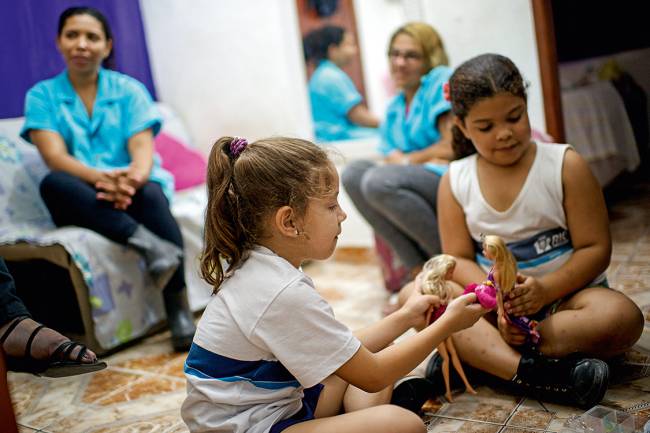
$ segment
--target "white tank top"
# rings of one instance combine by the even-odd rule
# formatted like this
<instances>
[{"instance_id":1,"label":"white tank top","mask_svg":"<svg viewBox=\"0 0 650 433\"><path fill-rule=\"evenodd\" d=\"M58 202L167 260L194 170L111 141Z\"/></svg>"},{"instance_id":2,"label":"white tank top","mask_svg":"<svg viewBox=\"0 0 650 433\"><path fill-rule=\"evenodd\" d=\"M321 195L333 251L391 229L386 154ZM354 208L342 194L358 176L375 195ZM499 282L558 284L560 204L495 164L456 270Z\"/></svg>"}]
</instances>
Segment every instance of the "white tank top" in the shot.
<instances>
[{"instance_id":1,"label":"white tank top","mask_svg":"<svg viewBox=\"0 0 650 433\"><path fill-rule=\"evenodd\" d=\"M527 177L519 194L507 210L500 212L491 207L482 195L477 174L477 154L452 162L449 168L450 184L453 195L464 210L466 223L475 245L477 263L485 270L489 270L491 262L482 255L481 234L500 236L506 243L518 262L519 271L527 275L538 277L557 269L568 260L573 251L563 206L562 168L565 152L572 146L565 144L537 143L536 155Z\"/></svg>"}]
</instances>

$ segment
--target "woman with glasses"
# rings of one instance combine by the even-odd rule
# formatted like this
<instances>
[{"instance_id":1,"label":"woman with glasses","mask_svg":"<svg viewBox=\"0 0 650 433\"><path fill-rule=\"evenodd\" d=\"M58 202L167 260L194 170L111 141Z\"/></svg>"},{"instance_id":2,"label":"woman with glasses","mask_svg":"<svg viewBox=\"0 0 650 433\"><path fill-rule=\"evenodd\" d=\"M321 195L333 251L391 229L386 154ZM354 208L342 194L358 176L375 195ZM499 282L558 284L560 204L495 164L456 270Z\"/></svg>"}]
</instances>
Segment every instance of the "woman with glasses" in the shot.
<instances>
[{"instance_id":1,"label":"woman with glasses","mask_svg":"<svg viewBox=\"0 0 650 433\"><path fill-rule=\"evenodd\" d=\"M384 156L385 165L378 165L370 161L356 161L350 164L342 174L342 181L347 192L360 212L370 224L378 235L391 246L402 263L409 271L407 276L409 280L417 274L426 260L440 251L436 210L436 196L439 181L453 155L451 144L451 120L450 105L445 96L445 88L452 71L447 65L448 61L440 35L428 24L413 21L397 29L390 39L388 57L392 79L400 91L388 106L385 121L380 127L381 139L379 150Z\"/></svg>"}]
</instances>

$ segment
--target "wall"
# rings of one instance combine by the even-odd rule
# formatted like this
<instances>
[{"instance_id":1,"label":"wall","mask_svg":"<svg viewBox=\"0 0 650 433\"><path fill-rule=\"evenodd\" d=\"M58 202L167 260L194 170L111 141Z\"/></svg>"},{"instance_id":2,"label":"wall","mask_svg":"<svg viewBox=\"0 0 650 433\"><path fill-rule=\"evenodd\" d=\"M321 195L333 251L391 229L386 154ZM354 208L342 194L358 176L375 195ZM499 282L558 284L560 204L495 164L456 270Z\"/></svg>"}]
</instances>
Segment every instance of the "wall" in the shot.
<instances>
[{"instance_id":1,"label":"wall","mask_svg":"<svg viewBox=\"0 0 650 433\"><path fill-rule=\"evenodd\" d=\"M207 153L215 139L223 135L238 135L253 139L271 135L290 135L312 138L311 124L295 5L292 1L248 0L244 1L180 0L140 0L154 78L160 100L172 106L185 121L198 147Z\"/></svg>"},{"instance_id":2,"label":"wall","mask_svg":"<svg viewBox=\"0 0 650 433\"><path fill-rule=\"evenodd\" d=\"M252 139L277 133L312 138L312 127L295 0L259 0L229 1L193 0L191 6L184 0L140 0L149 47L154 78L160 99L173 107L186 122L198 146L206 153L214 139L222 135L240 135ZM541 129L545 128L536 47L530 3L526 1L497 0L354 0L368 104L373 112L382 115L391 96L391 90L386 53L389 37L402 23L413 20L427 21L439 30L446 44L452 67L474 55L488 51L499 52L512 58L531 83L529 106L532 125ZM338 245L372 246L370 229L343 192L340 199L349 215ZM342 149L344 157L372 155L372 145L362 143Z\"/></svg>"}]
</instances>

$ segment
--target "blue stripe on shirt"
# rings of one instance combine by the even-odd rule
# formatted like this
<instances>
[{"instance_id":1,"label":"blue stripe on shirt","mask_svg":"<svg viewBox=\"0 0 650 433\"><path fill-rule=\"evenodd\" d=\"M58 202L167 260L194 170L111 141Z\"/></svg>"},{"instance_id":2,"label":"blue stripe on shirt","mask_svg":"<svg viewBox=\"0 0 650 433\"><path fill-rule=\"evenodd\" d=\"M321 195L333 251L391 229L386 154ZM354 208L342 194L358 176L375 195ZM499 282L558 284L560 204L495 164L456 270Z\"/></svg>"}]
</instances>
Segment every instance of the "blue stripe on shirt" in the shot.
<instances>
[{"instance_id":1,"label":"blue stripe on shirt","mask_svg":"<svg viewBox=\"0 0 650 433\"><path fill-rule=\"evenodd\" d=\"M541 232L529 238L507 244L507 246L515 258L519 269L524 269L536 267L549 262L567 253L573 251L572 244L568 230L560 227L542 232ZM482 244L475 241L476 259L478 263L487 267L491 266L491 261L482 255Z\"/></svg>"},{"instance_id":2,"label":"blue stripe on shirt","mask_svg":"<svg viewBox=\"0 0 650 433\"><path fill-rule=\"evenodd\" d=\"M259 388L272 389L279 389L287 387L300 387L299 383L295 378L280 362L260 360L254 361L243 361L225 357L209 351L193 342L186 360L184 370L186 374L205 379L214 379L229 382L247 381Z\"/></svg>"}]
</instances>

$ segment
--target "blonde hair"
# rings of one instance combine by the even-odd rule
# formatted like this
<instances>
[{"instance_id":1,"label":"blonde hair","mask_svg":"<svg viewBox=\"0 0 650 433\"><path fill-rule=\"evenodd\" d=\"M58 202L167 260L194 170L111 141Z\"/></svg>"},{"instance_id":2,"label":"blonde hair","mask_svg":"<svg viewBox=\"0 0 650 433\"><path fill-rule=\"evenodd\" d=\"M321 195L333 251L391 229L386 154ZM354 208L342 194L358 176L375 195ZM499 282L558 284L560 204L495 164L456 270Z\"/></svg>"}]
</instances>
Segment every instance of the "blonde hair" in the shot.
<instances>
[{"instance_id":1,"label":"blonde hair","mask_svg":"<svg viewBox=\"0 0 650 433\"><path fill-rule=\"evenodd\" d=\"M494 235L488 235L483 238L483 247L486 253L490 254L493 259L495 268L498 269L498 281L496 281L503 294L507 293L513 288L516 281L517 267L517 262L501 237Z\"/></svg>"},{"instance_id":2,"label":"blonde hair","mask_svg":"<svg viewBox=\"0 0 650 433\"><path fill-rule=\"evenodd\" d=\"M304 216L310 198L322 197L335 190L335 169L324 150L311 142L296 138L276 137L259 140L246 145L234 155L231 149L235 137L222 137L213 145L208 162L207 185L208 199L205 218L204 243L200 266L202 276L208 284L213 285L215 294L225 278L231 275L246 258L248 252L260 239L268 235L264 219L282 206L290 206L299 218Z\"/></svg>"},{"instance_id":3,"label":"blonde hair","mask_svg":"<svg viewBox=\"0 0 650 433\"><path fill-rule=\"evenodd\" d=\"M424 264L422 270L418 276L422 293L427 294L435 295L439 297L441 302L445 303L451 298L451 294L448 288L446 278L449 271L455 267L456 263L454 256L445 254L441 254L433 257Z\"/></svg>"},{"instance_id":4,"label":"blonde hair","mask_svg":"<svg viewBox=\"0 0 650 433\"><path fill-rule=\"evenodd\" d=\"M396 37L400 34L406 34L415 40L420 47L424 56L424 61L426 72L440 65L448 65L449 63L442 39L439 34L434 28L427 24L422 22L411 22L402 26L395 31L391 37L389 43L389 51L392 46Z\"/></svg>"}]
</instances>

